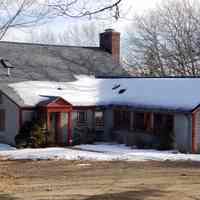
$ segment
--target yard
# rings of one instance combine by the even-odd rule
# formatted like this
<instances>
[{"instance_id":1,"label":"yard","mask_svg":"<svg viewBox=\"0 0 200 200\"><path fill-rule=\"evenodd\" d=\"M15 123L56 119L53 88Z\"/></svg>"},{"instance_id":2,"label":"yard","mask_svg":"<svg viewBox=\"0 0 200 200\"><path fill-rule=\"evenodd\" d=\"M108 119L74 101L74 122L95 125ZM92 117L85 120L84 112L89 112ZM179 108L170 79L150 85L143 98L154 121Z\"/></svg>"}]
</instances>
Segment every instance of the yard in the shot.
<instances>
[{"instance_id":1,"label":"yard","mask_svg":"<svg viewBox=\"0 0 200 200\"><path fill-rule=\"evenodd\" d=\"M200 199L200 163L189 161L171 162L167 161L163 162L151 161L144 162L100 161L62 161L45 160L41 161L0 161L0 200L33 200L50 200L48 199L57 200L115 200L142 200L146 199L151 200L161 199L165 200L169 199L178 200L196 200Z\"/></svg>"},{"instance_id":2,"label":"yard","mask_svg":"<svg viewBox=\"0 0 200 200\"><path fill-rule=\"evenodd\" d=\"M142 150L132 149L123 145L109 144L82 145L71 148L26 149L18 150L10 146L4 144L0 144L0 200L19 200L23 199L27 200L58 200L119 200L140 200L147 199L151 200L162 199L174 199L196 200L200 199L200 161L200 155L182 154L175 151L165 152L150 150Z\"/></svg>"}]
</instances>

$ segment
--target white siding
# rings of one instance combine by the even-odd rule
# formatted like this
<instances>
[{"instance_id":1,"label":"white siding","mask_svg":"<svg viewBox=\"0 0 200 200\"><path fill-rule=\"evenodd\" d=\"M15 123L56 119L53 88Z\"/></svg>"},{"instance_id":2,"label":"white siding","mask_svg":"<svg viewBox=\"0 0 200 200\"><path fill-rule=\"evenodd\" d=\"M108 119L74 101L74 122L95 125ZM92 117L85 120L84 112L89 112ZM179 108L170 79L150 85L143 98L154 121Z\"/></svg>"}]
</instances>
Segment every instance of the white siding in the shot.
<instances>
[{"instance_id":1,"label":"white siding","mask_svg":"<svg viewBox=\"0 0 200 200\"><path fill-rule=\"evenodd\" d=\"M196 114L195 129L196 137L196 141L198 152L200 151L200 112L199 110Z\"/></svg>"},{"instance_id":2,"label":"white siding","mask_svg":"<svg viewBox=\"0 0 200 200\"><path fill-rule=\"evenodd\" d=\"M191 117L190 115L180 114L176 114L174 117L174 128L175 140L176 148L181 151L184 152L191 152L191 136L192 132L191 125Z\"/></svg>"},{"instance_id":3,"label":"white siding","mask_svg":"<svg viewBox=\"0 0 200 200\"><path fill-rule=\"evenodd\" d=\"M3 142L13 145L15 145L15 141L14 139L17 134L19 130L19 109L16 104L11 101L8 97L2 94L2 104L0 104L0 109L4 109L5 111L5 129L4 131L0 131L0 141Z\"/></svg>"}]
</instances>

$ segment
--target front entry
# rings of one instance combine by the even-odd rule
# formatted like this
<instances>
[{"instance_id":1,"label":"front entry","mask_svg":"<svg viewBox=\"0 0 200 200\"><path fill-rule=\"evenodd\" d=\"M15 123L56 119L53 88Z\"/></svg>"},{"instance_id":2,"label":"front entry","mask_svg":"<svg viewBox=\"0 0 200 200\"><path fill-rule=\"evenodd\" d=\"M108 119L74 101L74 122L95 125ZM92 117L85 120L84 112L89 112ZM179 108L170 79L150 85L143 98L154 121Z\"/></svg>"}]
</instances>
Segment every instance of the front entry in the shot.
<instances>
[{"instance_id":1,"label":"front entry","mask_svg":"<svg viewBox=\"0 0 200 200\"><path fill-rule=\"evenodd\" d=\"M51 112L50 114L49 112L50 118L50 123L49 130L48 143L54 145L61 145L68 144L68 113L55 112Z\"/></svg>"},{"instance_id":2,"label":"front entry","mask_svg":"<svg viewBox=\"0 0 200 200\"><path fill-rule=\"evenodd\" d=\"M48 142L49 144L56 145L61 143L61 130L59 125L60 119L60 113L55 112L51 112L53 113L50 113L50 125L49 129Z\"/></svg>"},{"instance_id":3,"label":"front entry","mask_svg":"<svg viewBox=\"0 0 200 200\"><path fill-rule=\"evenodd\" d=\"M51 101L45 101L41 103L40 104L40 108L41 116L43 116L46 122L47 132L48 132L47 141L48 144L57 145L71 145L72 141L72 121L71 119L72 105L63 99L59 97L55 97L54 99L53 96Z\"/></svg>"}]
</instances>

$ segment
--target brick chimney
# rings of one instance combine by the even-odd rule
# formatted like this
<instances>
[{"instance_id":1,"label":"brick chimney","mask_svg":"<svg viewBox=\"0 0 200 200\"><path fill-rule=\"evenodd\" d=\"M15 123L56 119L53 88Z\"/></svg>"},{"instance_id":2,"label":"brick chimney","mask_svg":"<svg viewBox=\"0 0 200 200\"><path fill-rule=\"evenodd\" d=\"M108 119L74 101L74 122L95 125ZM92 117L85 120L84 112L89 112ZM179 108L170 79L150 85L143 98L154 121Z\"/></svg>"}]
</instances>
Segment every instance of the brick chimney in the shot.
<instances>
[{"instance_id":1,"label":"brick chimney","mask_svg":"<svg viewBox=\"0 0 200 200\"><path fill-rule=\"evenodd\" d=\"M110 53L111 54L112 54L113 59L116 63L120 63L120 33L115 31L114 29L107 29L102 33L100 33L100 48Z\"/></svg>"}]
</instances>

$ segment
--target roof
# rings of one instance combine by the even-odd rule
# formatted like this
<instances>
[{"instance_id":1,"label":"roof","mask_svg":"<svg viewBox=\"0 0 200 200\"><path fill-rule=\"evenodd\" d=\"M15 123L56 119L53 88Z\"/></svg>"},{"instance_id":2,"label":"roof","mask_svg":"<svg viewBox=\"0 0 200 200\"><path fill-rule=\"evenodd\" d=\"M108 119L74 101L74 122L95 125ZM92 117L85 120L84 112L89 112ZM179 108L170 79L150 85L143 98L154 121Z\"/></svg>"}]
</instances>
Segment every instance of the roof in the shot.
<instances>
[{"instance_id":1,"label":"roof","mask_svg":"<svg viewBox=\"0 0 200 200\"><path fill-rule=\"evenodd\" d=\"M55 106L55 105L63 107L61 106L66 106L70 107L68 106L72 107L72 105L64 99L60 97L52 96L54 97L50 96L46 96L47 98L46 100L39 102L38 106L40 107L44 107Z\"/></svg>"},{"instance_id":2,"label":"roof","mask_svg":"<svg viewBox=\"0 0 200 200\"><path fill-rule=\"evenodd\" d=\"M106 79L96 79L92 77L84 76L79 76L77 81L69 82L54 82L32 81L10 84L9 86L13 96L13 89L16 96L14 100L21 99L17 103L21 106L35 106L42 101L47 100L51 97L61 97L74 106L126 106L130 106L138 109L162 110L180 112L190 112L200 104L200 93L198 92L200 84L200 78L148 78L137 78L132 79L126 78L116 79L118 78ZM6 91L9 92L8 88Z\"/></svg>"},{"instance_id":3,"label":"roof","mask_svg":"<svg viewBox=\"0 0 200 200\"><path fill-rule=\"evenodd\" d=\"M97 47L81 47L71 46L53 45L41 44L23 43L0 41L0 57L8 61L14 67L11 71L11 75L9 78L7 75L7 69L0 63L0 83L20 82L29 80L52 81L71 81L75 80L74 75L80 74L95 75L122 75L127 73L124 70L120 65L113 62L111 54L108 53Z\"/></svg>"}]
</instances>

